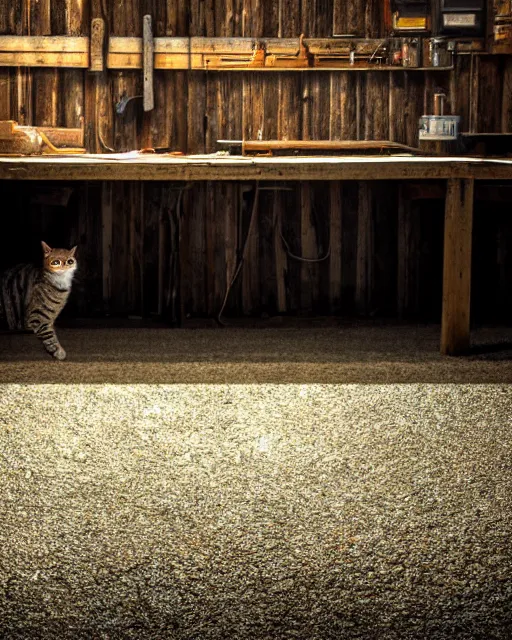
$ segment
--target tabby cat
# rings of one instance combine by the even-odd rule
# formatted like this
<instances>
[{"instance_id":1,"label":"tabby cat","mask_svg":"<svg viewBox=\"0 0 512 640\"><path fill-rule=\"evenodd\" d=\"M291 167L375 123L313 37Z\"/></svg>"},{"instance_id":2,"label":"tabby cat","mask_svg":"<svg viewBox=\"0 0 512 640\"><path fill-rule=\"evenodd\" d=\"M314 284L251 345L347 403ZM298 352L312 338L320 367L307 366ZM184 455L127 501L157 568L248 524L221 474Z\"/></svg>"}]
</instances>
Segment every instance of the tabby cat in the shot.
<instances>
[{"instance_id":1,"label":"tabby cat","mask_svg":"<svg viewBox=\"0 0 512 640\"><path fill-rule=\"evenodd\" d=\"M54 322L64 307L70 294L72 281L77 265L75 256L76 246L70 250L50 248L46 243L42 241L43 255L43 268L29 264L20 264L0 274L0 323L12 330L32 330L42 342L47 352L58 360L64 360L67 354L60 344L54 329Z\"/></svg>"}]
</instances>

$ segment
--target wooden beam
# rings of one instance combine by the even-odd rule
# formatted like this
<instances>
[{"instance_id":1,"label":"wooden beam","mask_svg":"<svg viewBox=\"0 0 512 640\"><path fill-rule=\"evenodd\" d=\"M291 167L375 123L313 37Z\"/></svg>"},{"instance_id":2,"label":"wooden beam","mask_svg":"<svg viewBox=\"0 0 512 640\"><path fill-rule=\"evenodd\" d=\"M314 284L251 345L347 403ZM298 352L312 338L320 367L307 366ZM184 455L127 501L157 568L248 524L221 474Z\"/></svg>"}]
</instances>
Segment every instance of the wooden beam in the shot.
<instances>
[{"instance_id":1,"label":"wooden beam","mask_svg":"<svg viewBox=\"0 0 512 640\"><path fill-rule=\"evenodd\" d=\"M65 52L72 53L89 53L89 38L77 36L0 36L0 52L20 52L34 53L38 52L45 53Z\"/></svg>"},{"instance_id":2,"label":"wooden beam","mask_svg":"<svg viewBox=\"0 0 512 640\"><path fill-rule=\"evenodd\" d=\"M500 160L447 159L413 158L396 157L390 158L346 158L341 157L303 158L256 158L199 156L171 157L156 154L132 156L95 154L69 157L22 158L0 157L0 179L65 180L286 180L420 180L451 179L512 180L512 161Z\"/></svg>"},{"instance_id":3,"label":"wooden beam","mask_svg":"<svg viewBox=\"0 0 512 640\"><path fill-rule=\"evenodd\" d=\"M253 38L214 38L194 37L190 38L182 37L155 37L154 46L155 53L162 54L180 54L184 55L195 54L240 53L251 53L256 46L257 40ZM142 38L132 37L109 37L109 54L142 54L143 47ZM295 47L298 52L298 38ZM289 50L284 46L285 51Z\"/></svg>"},{"instance_id":4,"label":"wooden beam","mask_svg":"<svg viewBox=\"0 0 512 640\"><path fill-rule=\"evenodd\" d=\"M0 66L52 67L68 67L87 68L89 64L89 38L85 37L63 36L0 36Z\"/></svg>"},{"instance_id":5,"label":"wooden beam","mask_svg":"<svg viewBox=\"0 0 512 640\"><path fill-rule=\"evenodd\" d=\"M386 56L377 64L374 54L385 41L381 40L318 38L272 38L198 37L164 37L154 38L154 69L247 69L268 71L316 69L328 70L341 69L349 70L404 71L403 67L390 65ZM101 18L94 18L91 25L91 41L86 37L70 35L62 36L41 35L37 36L0 36L0 66L71 67L85 68L91 65L91 70L100 71L102 66L101 47L103 23ZM122 37L114 36L109 39L107 65L111 69L143 69L143 39L138 37ZM355 52L355 61L351 60L350 53ZM429 69L436 71L444 70L439 67ZM405 70L422 70L416 67ZM92 57L89 62L89 49Z\"/></svg>"},{"instance_id":6,"label":"wooden beam","mask_svg":"<svg viewBox=\"0 0 512 640\"><path fill-rule=\"evenodd\" d=\"M190 38L178 37L162 37L154 39L155 69L244 69L273 71L277 70L334 69L403 71L404 67L385 64L377 64L372 55L385 43L385 40L367 39L353 40L329 38L276 38L194 37ZM142 39L135 37L111 37L109 41L107 64L109 68L124 69L137 69L142 67ZM349 58L353 48L357 57L354 65ZM407 70L420 70L420 68L410 68ZM436 67L431 70L441 70Z\"/></svg>"},{"instance_id":7,"label":"wooden beam","mask_svg":"<svg viewBox=\"0 0 512 640\"><path fill-rule=\"evenodd\" d=\"M474 181L470 180L448 179L445 212L444 253L443 294L441 340L441 354L446 355L455 355L463 353L470 347L470 305L472 236Z\"/></svg>"},{"instance_id":8,"label":"wooden beam","mask_svg":"<svg viewBox=\"0 0 512 640\"><path fill-rule=\"evenodd\" d=\"M399 152L403 154L405 152L421 154L421 150L416 148L407 146L399 143L383 139L359 141L360 140L326 140L318 139L298 140L247 140L241 141L241 145L242 155L261 154L263 153L271 155L275 153L283 155L292 155L297 151L311 152L312 151L321 151L326 154L344 151L365 151L373 150L377 152L385 150Z\"/></svg>"},{"instance_id":9,"label":"wooden beam","mask_svg":"<svg viewBox=\"0 0 512 640\"><path fill-rule=\"evenodd\" d=\"M88 54L79 53L35 52L22 52L18 53L4 52L0 52L0 67L49 67L53 68L57 67L70 68L88 68Z\"/></svg>"}]
</instances>

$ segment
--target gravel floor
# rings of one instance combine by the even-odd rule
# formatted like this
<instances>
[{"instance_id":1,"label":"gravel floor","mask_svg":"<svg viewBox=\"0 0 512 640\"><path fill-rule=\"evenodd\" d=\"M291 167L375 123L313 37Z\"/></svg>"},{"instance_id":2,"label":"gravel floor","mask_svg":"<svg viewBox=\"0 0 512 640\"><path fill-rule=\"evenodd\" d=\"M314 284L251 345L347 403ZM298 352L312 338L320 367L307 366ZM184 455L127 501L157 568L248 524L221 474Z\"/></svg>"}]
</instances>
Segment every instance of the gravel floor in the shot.
<instances>
[{"instance_id":1,"label":"gravel floor","mask_svg":"<svg viewBox=\"0 0 512 640\"><path fill-rule=\"evenodd\" d=\"M474 354L462 360L438 356L438 328L183 331L62 331L61 339L70 356L64 364L48 360L30 335L0 335L0 631L1 639L208 639L509 639L512 635L512 360L506 331L477 331Z\"/></svg>"}]
</instances>

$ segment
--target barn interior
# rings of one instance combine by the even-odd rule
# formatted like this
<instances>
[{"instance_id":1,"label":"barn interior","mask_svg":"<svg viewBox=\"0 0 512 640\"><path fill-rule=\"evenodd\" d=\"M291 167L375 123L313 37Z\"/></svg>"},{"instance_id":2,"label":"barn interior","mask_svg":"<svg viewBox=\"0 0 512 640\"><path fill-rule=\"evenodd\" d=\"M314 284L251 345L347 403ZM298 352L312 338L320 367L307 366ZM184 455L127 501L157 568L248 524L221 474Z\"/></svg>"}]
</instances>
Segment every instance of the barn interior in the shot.
<instances>
[{"instance_id":1,"label":"barn interior","mask_svg":"<svg viewBox=\"0 0 512 640\"><path fill-rule=\"evenodd\" d=\"M67 359L51 358L31 331L0 330L0 636L9 640L142 639L464 639L512 637L512 559L512 0L0 0L0 273L18 263L42 264L41 240L53 247L77 248L78 267L67 302L55 325Z\"/></svg>"}]
</instances>

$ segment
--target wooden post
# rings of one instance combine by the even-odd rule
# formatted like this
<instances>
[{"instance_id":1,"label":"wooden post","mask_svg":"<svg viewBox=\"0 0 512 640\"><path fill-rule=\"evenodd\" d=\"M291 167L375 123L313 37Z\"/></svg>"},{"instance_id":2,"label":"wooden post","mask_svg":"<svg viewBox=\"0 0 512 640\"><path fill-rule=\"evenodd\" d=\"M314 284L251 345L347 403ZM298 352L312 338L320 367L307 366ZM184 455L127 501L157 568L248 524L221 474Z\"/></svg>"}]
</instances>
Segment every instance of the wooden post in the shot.
<instances>
[{"instance_id":1,"label":"wooden post","mask_svg":"<svg viewBox=\"0 0 512 640\"><path fill-rule=\"evenodd\" d=\"M441 339L441 354L446 355L457 355L468 349L470 342L470 303L472 232L474 180L470 179L448 179L445 212L444 257L443 296Z\"/></svg>"}]
</instances>

